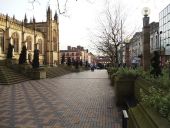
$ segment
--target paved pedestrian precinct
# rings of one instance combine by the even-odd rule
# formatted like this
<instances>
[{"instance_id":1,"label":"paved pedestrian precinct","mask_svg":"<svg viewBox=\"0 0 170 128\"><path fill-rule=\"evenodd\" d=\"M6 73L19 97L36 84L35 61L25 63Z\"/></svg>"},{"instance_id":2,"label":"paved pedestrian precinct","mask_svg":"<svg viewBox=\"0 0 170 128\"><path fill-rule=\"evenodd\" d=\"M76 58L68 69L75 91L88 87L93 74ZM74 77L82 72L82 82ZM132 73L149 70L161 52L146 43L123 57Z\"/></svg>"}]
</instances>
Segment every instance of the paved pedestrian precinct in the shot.
<instances>
[{"instance_id":1,"label":"paved pedestrian precinct","mask_svg":"<svg viewBox=\"0 0 170 128\"><path fill-rule=\"evenodd\" d=\"M28 81L23 83L7 86L0 86L0 128L121 128L121 118L120 113L114 102L114 90L110 85L110 81L108 78L106 70L95 70L94 72L88 71L78 73L74 73L51 79L37 80Z\"/></svg>"}]
</instances>

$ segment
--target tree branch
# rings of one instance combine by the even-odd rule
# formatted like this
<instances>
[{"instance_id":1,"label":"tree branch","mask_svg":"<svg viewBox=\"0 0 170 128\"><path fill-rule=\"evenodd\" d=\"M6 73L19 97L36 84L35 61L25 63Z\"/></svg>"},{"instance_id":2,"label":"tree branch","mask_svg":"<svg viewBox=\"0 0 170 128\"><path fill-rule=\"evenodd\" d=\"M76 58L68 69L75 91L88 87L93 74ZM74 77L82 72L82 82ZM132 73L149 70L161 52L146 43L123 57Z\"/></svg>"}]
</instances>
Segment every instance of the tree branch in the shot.
<instances>
[{"instance_id":1,"label":"tree branch","mask_svg":"<svg viewBox=\"0 0 170 128\"><path fill-rule=\"evenodd\" d=\"M40 5L40 2L37 0L28 0L28 3L32 4L33 10L34 8L34 4L37 3Z\"/></svg>"}]
</instances>

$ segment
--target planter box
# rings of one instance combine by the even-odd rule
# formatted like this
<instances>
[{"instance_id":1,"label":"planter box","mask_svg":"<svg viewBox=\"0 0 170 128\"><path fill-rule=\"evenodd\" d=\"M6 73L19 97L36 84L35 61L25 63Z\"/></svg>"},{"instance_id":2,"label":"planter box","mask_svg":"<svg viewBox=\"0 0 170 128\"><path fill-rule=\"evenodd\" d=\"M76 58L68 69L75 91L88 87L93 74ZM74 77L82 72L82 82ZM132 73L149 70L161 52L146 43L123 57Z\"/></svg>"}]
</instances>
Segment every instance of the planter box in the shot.
<instances>
[{"instance_id":1,"label":"planter box","mask_svg":"<svg viewBox=\"0 0 170 128\"><path fill-rule=\"evenodd\" d=\"M138 78L135 82L135 99L137 99L139 103L134 107L130 107L128 110L129 120L128 124L128 128L169 128L170 126L170 122L165 118L161 117L159 113L155 110L146 106L141 100L142 96L141 95L141 91L146 95L150 95L149 88L155 84L157 84L150 81L140 78Z\"/></svg>"},{"instance_id":2,"label":"planter box","mask_svg":"<svg viewBox=\"0 0 170 128\"><path fill-rule=\"evenodd\" d=\"M34 79L45 79L46 77L46 70L43 68L39 68L35 69L32 69L30 73L30 74L33 80Z\"/></svg>"},{"instance_id":3,"label":"planter box","mask_svg":"<svg viewBox=\"0 0 170 128\"><path fill-rule=\"evenodd\" d=\"M128 76L121 77L117 76L115 79L115 89L116 99L116 103L118 106L122 106L126 105L126 104L125 100L128 99L132 99L133 101L134 97L134 84L136 77L132 77Z\"/></svg>"},{"instance_id":4,"label":"planter box","mask_svg":"<svg viewBox=\"0 0 170 128\"><path fill-rule=\"evenodd\" d=\"M156 112L149 108L144 105L145 104L139 103L138 105L132 108L129 108L128 113L129 117L128 128L169 128L170 124L170 122L164 118L160 117Z\"/></svg>"},{"instance_id":5,"label":"planter box","mask_svg":"<svg viewBox=\"0 0 170 128\"><path fill-rule=\"evenodd\" d=\"M17 64L18 72L23 74L26 75L27 75L27 73L30 69L31 71L32 66L29 64Z\"/></svg>"},{"instance_id":6,"label":"planter box","mask_svg":"<svg viewBox=\"0 0 170 128\"><path fill-rule=\"evenodd\" d=\"M114 87L115 83L115 80L117 75L115 74L111 74L113 75L109 75L109 76L111 80L111 83Z\"/></svg>"},{"instance_id":7,"label":"planter box","mask_svg":"<svg viewBox=\"0 0 170 128\"><path fill-rule=\"evenodd\" d=\"M10 68L11 68L12 65L17 64L17 60L15 59L6 59L6 66Z\"/></svg>"},{"instance_id":8,"label":"planter box","mask_svg":"<svg viewBox=\"0 0 170 128\"><path fill-rule=\"evenodd\" d=\"M135 85L135 98L137 101L141 101L141 94L140 94L141 92L141 90L144 94L149 95L149 91L148 91L151 86L153 86L154 83L153 83L142 78L138 78L137 80L136 78Z\"/></svg>"},{"instance_id":9,"label":"planter box","mask_svg":"<svg viewBox=\"0 0 170 128\"><path fill-rule=\"evenodd\" d=\"M150 95L149 88L158 84L145 79L138 77L140 78L136 79L135 84L135 96L136 100L141 101L141 90L144 94L149 95Z\"/></svg>"}]
</instances>

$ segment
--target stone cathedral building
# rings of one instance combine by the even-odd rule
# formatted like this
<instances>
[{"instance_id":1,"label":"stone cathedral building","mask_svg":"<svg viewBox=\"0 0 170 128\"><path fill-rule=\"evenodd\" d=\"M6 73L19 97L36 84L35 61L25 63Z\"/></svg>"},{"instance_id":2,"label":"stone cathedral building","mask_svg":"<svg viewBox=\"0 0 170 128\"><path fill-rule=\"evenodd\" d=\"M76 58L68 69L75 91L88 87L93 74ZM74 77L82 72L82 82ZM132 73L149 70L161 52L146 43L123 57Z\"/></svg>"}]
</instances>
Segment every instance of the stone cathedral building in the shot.
<instances>
[{"instance_id":1,"label":"stone cathedral building","mask_svg":"<svg viewBox=\"0 0 170 128\"><path fill-rule=\"evenodd\" d=\"M0 60L2 60L6 59L7 53L8 45L10 42L13 46L13 59L19 60L19 55L21 52L23 44L24 45L26 45L27 49L27 56L28 62L32 62L34 49L39 49L39 55L40 64L54 65L59 63L59 25L57 11L55 14L53 19L52 12L52 10L48 6L47 13L46 22L36 22L35 18L28 23L28 21L26 16L26 14L23 22L21 22L15 19L15 17L11 18L7 15L0 14Z\"/></svg>"}]
</instances>

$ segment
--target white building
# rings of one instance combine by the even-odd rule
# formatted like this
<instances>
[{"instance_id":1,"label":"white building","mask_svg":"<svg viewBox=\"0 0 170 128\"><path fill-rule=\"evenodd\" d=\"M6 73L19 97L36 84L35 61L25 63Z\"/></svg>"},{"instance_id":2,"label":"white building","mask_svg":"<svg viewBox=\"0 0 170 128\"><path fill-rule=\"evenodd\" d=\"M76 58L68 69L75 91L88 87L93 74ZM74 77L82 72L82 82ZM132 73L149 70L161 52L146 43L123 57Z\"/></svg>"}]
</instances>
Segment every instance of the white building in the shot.
<instances>
[{"instance_id":1,"label":"white building","mask_svg":"<svg viewBox=\"0 0 170 128\"><path fill-rule=\"evenodd\" d=\"M159 23L157 22L154 22L150 23L150 52L153 53L155 51L159 51L160 50L159 39Z\"/></svg>"},{"instance_id":2,"label":"white building","mask_svg":"<svg viewBox=\"0 0 170 128\"><path fill-rule=\"evenodd\" d=\"M140 64L140 58L139 58L142 54L142 46L143 48L142 43L142 32L136 32L131 39L129 45L129 58L131 63L135 63Z\"/></svg>"}]
</instances>

